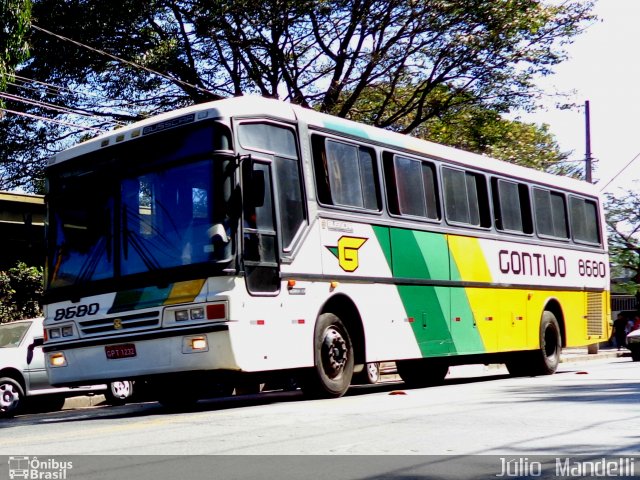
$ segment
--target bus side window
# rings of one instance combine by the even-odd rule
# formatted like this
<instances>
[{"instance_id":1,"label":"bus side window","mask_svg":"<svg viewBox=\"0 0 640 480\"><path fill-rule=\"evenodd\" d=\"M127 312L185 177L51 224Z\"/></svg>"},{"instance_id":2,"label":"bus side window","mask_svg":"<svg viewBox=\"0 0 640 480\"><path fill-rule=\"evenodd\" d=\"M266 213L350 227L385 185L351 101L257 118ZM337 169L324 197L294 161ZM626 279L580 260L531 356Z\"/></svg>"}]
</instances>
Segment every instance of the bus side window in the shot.
<instances>
[{"instance_id":1,"label":"bus side window","mask_svg":"<svg viewBox=\"0 0 640 480\"><path fill-rule=\"evenodd\" d=\"M485 177L480 174L451 168L442 167L446 217L448 221L465 224L478 227L487 228L491 227L490 209L488 199L488 195Z\"/></svg>"},{"instance_id":2,"label":"bus side window","mask_svg":"<svg viewBox=\"0 0 640 480\"><path fill-rule=\"evenodd\" d=\"M529 193L528 189L526 184L506 180L498 178L492 178L492 184L493 204L496 217L496 228L503 231L515 233L532 234L533 230Z\"/></svg>"},{"instance_id":3,"label":"bus side window","mask_svg":"<svg viewBox=\"0 0 640 480\"><path fill-rule=\"evenodd\" d=\"M569 233L567 219L567 212L565 198L563 194L540 188L534 186L534 198L536 225L538 233L543 236L554 237L560 239L569 239Z\"/></svg>"},{"instance_id":4,"label":"bus side window","mask_svg":"<svg viewBox=\"0 0 640 480\"><path fill-rule=\"evenodd\" d=\"M570 207L571 229L575 241L593 244L600 244L599 227L597 204L593 201L581 198L569 196Z\"/></svg>"},{"instance_id":5,"label":"bus side window","mask_svg":"<svg viewBox=\"0 0 640 480\"><path fill-rule=\"evenodd\" d=\"M438 201L438 190L436 178L435 165L431 163L396 155L385 153L384 160L384 167L387 187L389 194L389 208L392 214L417 216L435 220L440 220L440 209Z\"/></svg>"},{"instance_id":6,"label":"bus side window","mask_svg":"<svg viewBox=\"0 0 640 480\"><path fill-rule=\"evenodd\" d=\"M313 147L314 166L318 199L322 204L356 208L374 211L380 211L380 196L375 158L375 154L372 149L315 135L313 139Z\"/></svg>"}]
</instances>

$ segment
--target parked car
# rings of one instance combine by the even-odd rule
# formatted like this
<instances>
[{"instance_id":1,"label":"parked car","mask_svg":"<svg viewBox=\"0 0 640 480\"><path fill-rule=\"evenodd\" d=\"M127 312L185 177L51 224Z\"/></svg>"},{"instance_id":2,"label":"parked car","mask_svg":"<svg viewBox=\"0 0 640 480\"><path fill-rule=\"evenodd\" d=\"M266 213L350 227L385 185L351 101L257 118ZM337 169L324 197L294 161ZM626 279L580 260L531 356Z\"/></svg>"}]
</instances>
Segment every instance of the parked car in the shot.
<instances>
[{"instance_id":1,"label":"parked car","mask_svg":"<svg viewBox=\"0 0 640 480\"><path fill-rule=\"evenodd\" d=\"M631 352L631 354L633 361L640 361L640 328L632 331L627 335L626 339L627 347Z\"/></svg>"},{"instance_id":2,"label":"parked car","mask_svg":"<svg viewBox=\"0 0 640 480\"><path fill-rule=\"evenodd\" d=\"M107 401L112 404L123 404L133 394L133 383L127 380L117 381L107 385L86 386L71 388L54 388L49 383L42 349L43 339L43 318L36 318L0 324L0 418L10 417L21 411L28 402L44 405L50 410L61 409L67 397L99 393L104 394Z\"/></svg>"}]
</instances>

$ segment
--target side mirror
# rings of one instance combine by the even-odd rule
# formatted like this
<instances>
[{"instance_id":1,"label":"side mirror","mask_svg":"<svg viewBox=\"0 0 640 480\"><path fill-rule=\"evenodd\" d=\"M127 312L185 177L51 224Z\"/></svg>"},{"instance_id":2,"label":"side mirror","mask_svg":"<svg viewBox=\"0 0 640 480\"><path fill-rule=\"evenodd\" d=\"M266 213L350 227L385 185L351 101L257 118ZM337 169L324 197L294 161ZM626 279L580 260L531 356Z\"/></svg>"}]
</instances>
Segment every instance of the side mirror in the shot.
<instances>
[{"instance_id":1,"label":"side mirror","mask_svg":"<svg viewBox=\"0 0 640 480\"><path fill-rule=\"evenodd\" d=\"M36 337L38 338L34 338L33 342L31 345L32 348L43 346L44 342L44 338L42 337Z\"/></svg>"}]
</instances>

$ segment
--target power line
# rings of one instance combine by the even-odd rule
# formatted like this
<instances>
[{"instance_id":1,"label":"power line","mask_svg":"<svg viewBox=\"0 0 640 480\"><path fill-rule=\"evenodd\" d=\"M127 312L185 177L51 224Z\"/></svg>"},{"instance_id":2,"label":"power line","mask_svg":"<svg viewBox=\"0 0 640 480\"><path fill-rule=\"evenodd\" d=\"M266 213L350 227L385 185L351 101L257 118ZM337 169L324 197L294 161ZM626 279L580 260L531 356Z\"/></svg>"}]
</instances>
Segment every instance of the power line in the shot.
<instances>
[{"instance_id":1,"label":"power line","mask_svg":"<svg viewBox=\"0 0 640 480\"><path fill-rule=\"evenodd\" d=\"M604 191L615 179L635 161L639 158L640 158L640 152L637 154L608 181L604 186L600 188L600 191Z\"/></svg>"},{"instance_id":2,"label":"power line","mask_svg":"<svg viewBox=\"0 0 640 480\"><path fill-rule=\"evenodd\" d=\"M177 78L162 73L128 60L126 60L109 53L82 43L67 37L57 34L31 23L31 27L37 30L57 38L74 44L81 47L100 54L117 61L121 63L124 63L134 67L162 77L173 82L181 84L213 96L218 96L206 89L189 83Z\"/></svg>"},{"instance_id":3,"label":"power line","mask_svg":"<svg viewBox=\"0 0 640 480\"><path fill-rule=\"evenodd\" d=\"M98 94L89 92L82 92L69 88L45 82L14 74L14 78L23 83L17 84L13 82L7 82L19 88L23 88L35 91L39 91L32 86L27 85L27 83L33 83L41 85L45 87L45 90L49 90L56 94L63 92L69 92L75 95L81 95L87 97L94 98L98 100L109 102L115 102L125 106L128 106L134 108L140 108L139 104L132 103L120 98L108 98Z\"/></svg>"},{"instance_id":4,"label":"power line","mask_svg":"<svg viewBox=\"0 0 640 480\"><path fill-rule=\"evenodd\" d=\"M4 108L0 108L0 111L10 113L16 115L39 120L58 124L82 130L89 130L101 133L103 129L92 127L87 126L83 126L55 119L52 119L33 114L29 114L24 112L20 112Z\"/></svg>"},{"instance_id":5,"label":"power line","mask_svg":"<svg viewBox=\"0 0 640 480\"><path fill-rule=\"evenodd\" d=\"M97 118L99 118L97 115L56 105L48 102L30 99L21 96L0 92L0 97L9 100L39 107L56 111L67 114ZM121 126L126 124L115 120L108 120L109 123L114 123Z\"/></svg>"}]
</instances>

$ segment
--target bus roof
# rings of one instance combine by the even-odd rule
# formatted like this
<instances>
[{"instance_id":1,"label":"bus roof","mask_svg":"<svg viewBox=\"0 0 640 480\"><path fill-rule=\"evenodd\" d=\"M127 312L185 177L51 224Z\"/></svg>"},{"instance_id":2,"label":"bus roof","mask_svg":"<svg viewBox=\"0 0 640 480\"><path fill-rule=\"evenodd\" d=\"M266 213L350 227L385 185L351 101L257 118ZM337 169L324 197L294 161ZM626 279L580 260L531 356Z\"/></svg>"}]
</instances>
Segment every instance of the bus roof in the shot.
<instances>
[{"instance_id":1,"label":"bus roof","mask_svg":"<svg viewBox=\"0 0 640 480\"><path fill-rule=\"evenodd\" d=\"M539 183L595 196L599 196L599 191L594 184L564 176L555 175L477 154L371 126L329 115L278 100L248 95L199 104L157 115L112 131L72 147L51 157L48 162L49 166L140 136L145 130L160 126L157 130L167 129L180 124L178 120L185 119L185 123L219 118L244 117L268 117L292 121L300 120L312 127L325 129L410 151L437 159L451 161L459 165L529 180Z\"/></svg>"}]
</instances>

